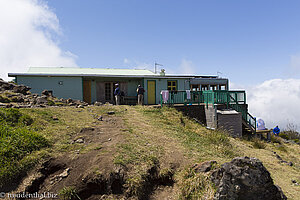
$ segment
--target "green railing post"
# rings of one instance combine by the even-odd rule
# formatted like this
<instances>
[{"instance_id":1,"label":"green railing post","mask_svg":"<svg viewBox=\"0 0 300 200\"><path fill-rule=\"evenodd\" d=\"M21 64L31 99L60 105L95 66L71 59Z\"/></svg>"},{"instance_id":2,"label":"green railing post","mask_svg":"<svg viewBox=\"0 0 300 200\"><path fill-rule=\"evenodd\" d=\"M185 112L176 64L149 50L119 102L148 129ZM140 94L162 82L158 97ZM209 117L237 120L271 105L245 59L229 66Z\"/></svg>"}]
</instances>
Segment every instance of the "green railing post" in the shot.
<instances>
[{"instance_id":1,"label":"green railing post","mask_svg":"<svg viewBox=\"0 0 300 200\"><path fill-rule=\"evenodd\" d=\"M227 90L226 94L227 92L227 110L229 107L229 103L230 99L229 96L229 92Z\"/></svg>"}]
</instances>

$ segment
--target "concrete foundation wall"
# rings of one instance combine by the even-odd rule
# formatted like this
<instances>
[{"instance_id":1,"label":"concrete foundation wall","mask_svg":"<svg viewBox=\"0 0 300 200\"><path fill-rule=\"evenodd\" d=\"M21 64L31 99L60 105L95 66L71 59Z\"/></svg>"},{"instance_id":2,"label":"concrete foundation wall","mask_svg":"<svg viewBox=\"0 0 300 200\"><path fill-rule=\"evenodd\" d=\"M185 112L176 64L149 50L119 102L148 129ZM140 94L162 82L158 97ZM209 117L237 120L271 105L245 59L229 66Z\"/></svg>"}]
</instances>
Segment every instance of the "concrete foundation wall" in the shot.
<instances>
[{"instance_id":1,"label":"concrete foundation wall","mask_svg":"<svg viewBox=\"0 0 300 200\"><path fill-rule=\"evenodd\" d=\"M205 106L205 110L206 122L207 127L212 128L217 128L217 108L212 105L208 105L208 107Z\"/></svg>"},{"instance_id":2,"label":"concrete foundation wall","mask_svg":"<svg viewBox=\"0 0 300 200\"><path fill-rule=\"evenodd\" d=\"M195 118L201 122L202 124L206 125L206 121L205 110L204 105L192 105L190 106L174 106L175 109L181 112L185 115L191 118Z\"/></svg>"},{"instance_id":3,"label":"concrete foundation wall","mask_svg":"<svg viewBox=\"0 0 300 200\"><path fill-rule=\"evenodd\" d=\"M223 129L229 132L231 136L236 137L242 137L242 117L241 113L236 112L234 113L222 113L218 111L217 116L217 126L219 129Z\"/></svg>"}]
</instances>

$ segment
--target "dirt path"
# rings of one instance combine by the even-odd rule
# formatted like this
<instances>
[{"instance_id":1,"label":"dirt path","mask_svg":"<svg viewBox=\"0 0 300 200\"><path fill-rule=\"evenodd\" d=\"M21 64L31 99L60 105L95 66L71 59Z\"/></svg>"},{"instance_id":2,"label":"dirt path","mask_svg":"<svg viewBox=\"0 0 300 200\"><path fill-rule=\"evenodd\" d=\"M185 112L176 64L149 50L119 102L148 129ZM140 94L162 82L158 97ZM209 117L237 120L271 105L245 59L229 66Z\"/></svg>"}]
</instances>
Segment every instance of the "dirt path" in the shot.
<instances>
[{"instance_id":1,"label":"dirt path","mask_svg":"<svg viewBox=\"0 0 300 200\"><path fill-rule=\"evenodd\" d=\"M139 137L147 143L146 148L150 148L154 146L162 150L159 156L159 170L166 169L177 171L191 164L184 154L185 150L176 139L169 137L163 132L163 128L154 128L153 123L149 117L145 115L136 107L118 107L117 110L122 114L103 115L103 120L97 121L93 127L82 128L77 134L73 135L70 141L70 150L55 157L42 164L39 168L33 171L23 182L18 189L18 191L26 191L29 193L39 192L37 193L49 192L55 194L75 195L75 193L83 199L105 199L109 198L118 199L125 198L124 187L128 173L131 173L130 169L125 169L114 164L115 157L120 153L118 144L127 144L128 137L132 138ZM176 195L176 185L171 185L157 184L150 189L146 199L173 199ZM89 110L93 116L96 111ZM134 132L126 131L133 128ZM136 199L134 196L129 199Z\"/></svg>"},{"instance_id":2,"label":"dirt path","mask_svg":"<svg viewBox=\"0 0 300 200\"><path fill-rule=\"evenodd\" d=\"M114 167L113 160L117 150L116 146L124 141L121 129L125 128L121 117L113 115L107 115L92 128L83 128L80 132L75 135L73 135L71 140L73 151L65 153L61 156L55 157L41 165L39 169L32 172L23 182L17 191L27 191L28 193L32 193L38 191L38 193L49 192L56 194L60 192L72 192L72 188L76 185L77 191L84 199L99 199L104 194L111 191L107 191L107 188L98 188L98 190L94 190L93 179L104 182L109 179L112 172L118 172L119 169ZM110 190L120 190L118 183L117 182L115 188L110 188Z\"/></svg>"}]
</instances>

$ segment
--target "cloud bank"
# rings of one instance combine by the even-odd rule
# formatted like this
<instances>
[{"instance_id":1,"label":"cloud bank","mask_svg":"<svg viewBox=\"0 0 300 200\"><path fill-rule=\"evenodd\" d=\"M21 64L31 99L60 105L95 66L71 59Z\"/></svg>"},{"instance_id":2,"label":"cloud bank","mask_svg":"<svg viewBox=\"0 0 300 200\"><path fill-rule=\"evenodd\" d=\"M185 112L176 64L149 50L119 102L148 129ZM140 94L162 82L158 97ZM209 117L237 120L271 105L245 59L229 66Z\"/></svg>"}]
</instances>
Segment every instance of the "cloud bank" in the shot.
<instances>
[{"instance_id":1,"label":"cloud bank","mask_svg":"<svg viewBox=\"0 0 300 200\"><path fill-rule=\"evenodd\" d=\"M297 126L299 132L300 124L299 118L300 116L300 105L299 107L300 99L300 79L273 79L263 82L263 83L247 89L247 96L250 113L258 118L262 118L265 122L267 128L272 128L277 125L281 128L286 128L287 124L292 123Z\"/></svg>"},{"instance_id":2,"label":"cloud bank","mask_svg":"<svg viewBox=\"0 0 300 200\"><path fill-rule=\"evenodd\" d=\"M196 68L192 61L186 59L182 59L181 62L180 66L180 70L178 70L185 74L195 74L196 70L195 70Z\"/></svg>"},{"instance_id":3,"label":"cloud bank","mask_svg":"<svg viewBox=\"0 0 300 200\"><path fill-rule=\"evenodd\" d=\"M27 71L29 66L54 66L77 67L75 60L76 56L70 52L64 51L59 47L57 39L62 33L57 16L55 14L47 5L43 0L0 0L0 77L6 79L7 79L7 72L22 72Z\"/></svg>"}]
</instances>

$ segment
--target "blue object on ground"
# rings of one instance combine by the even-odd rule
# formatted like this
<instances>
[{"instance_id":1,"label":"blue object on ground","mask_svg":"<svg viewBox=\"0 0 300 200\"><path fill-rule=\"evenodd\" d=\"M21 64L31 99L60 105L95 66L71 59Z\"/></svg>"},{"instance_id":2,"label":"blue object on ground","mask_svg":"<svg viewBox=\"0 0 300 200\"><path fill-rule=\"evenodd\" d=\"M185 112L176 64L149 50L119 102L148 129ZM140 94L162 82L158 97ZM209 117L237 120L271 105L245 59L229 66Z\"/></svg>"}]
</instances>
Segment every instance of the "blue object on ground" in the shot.
<instances>
[{"instance_id":1,"label":"blue object on ground","mask_svg":"<svg viewBox=\"0 0 300 200\"><path fill-rule=\"evenodd\" d=\"M273 133L276 135L279 135L280 131L279 127L277 126L273 129Z\"/></svg>"}]
</instances>

